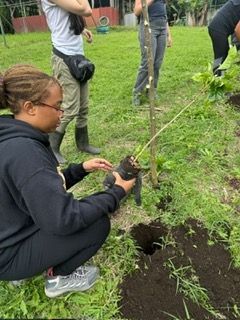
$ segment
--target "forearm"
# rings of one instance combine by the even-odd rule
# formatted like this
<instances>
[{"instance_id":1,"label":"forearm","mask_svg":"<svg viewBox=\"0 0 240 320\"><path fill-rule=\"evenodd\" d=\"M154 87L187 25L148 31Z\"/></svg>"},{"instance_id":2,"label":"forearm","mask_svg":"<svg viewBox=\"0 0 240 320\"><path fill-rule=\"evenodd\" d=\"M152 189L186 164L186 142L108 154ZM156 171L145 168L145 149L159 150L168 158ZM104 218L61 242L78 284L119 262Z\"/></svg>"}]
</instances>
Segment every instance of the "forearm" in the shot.
<instances>
[{"instance_id":1,"label":"forearm","mask_svg":"<svg viewBox=\"0 0 240 320\"><path fill-rule=\"evenodd\" d=\"M82 229L86 228L104 215L114 212L118 207L120 201L126 194L123 188L116 186L108 190L91 195L80 200L74 199L72 194L64 191L61 179L56 173L48 170L41 170L25 183L21 191L23 202L28 213L32 218L35 224L41 229L50 234L65 235L72 234ZM31 193L34 188L37 194Z\"/></svg>"},{"instance_id":2,"label":"forearm","mask_svg":"<svg viewBox=\"0 0 240 320\"><path fill-rule=\"evenodd\" d=\"M167 36L171 36L171 34L168 22L167 23Z\"/></svg>"},{"instance_id":3,"label":"forearm","mask_svg":"<svg viewBox=\"0 0 240 320\"><path fill-rule=\"evenodd\" d=\"M235 28L234 32L235 30L235 33L236 37L239 42L240 40L240 21L239 21Z\"/></svg>"},{"instance_id":4,"label":"forearm","mask_svg":"<svg viewBox=\"0 0 240 320\"><path fill-rule=\"evenodd\" d=\"M135 2L134 9L134 13L136 16L140 16L142 12L142 0L136 0ZM150 6L153 2L153 0L146 0L147 7L148 6Z\"/></svg>"},{"instance_id":5,"label":"forearm","mask_svg":"<svg viewBox=\"0 0 240 320\"><path fill-rule=\"evenodd\" d=\"M168 21L167 24L167 47L171 47L172 45L172 38L169 26Z\"/></svg>"},{"instance_id":6,"label":"forearm","mask_svg":"<svg viewBox=\"0 0 240 320\"><path fill-rule=\"evenodd\" d=\"M62 172L65 178L66 184L66 188L67 190L74 185L80 181L86 176L89 174L89 173L84 170L82 163L80 164L71 164L65 169Z\"/></svg>"},{"instance_id":7,"label":"forearm","mask_svg":"<svg viewBox=\"0 0 240 320\"><path fill-rule=\"evenodd\" d=\"M79 15L85 16L89 16L92 14L92 10L89 4L88 0L52 0L50 1L54 3L65 10L73 13Z\"/></svg>"}]
</instances>

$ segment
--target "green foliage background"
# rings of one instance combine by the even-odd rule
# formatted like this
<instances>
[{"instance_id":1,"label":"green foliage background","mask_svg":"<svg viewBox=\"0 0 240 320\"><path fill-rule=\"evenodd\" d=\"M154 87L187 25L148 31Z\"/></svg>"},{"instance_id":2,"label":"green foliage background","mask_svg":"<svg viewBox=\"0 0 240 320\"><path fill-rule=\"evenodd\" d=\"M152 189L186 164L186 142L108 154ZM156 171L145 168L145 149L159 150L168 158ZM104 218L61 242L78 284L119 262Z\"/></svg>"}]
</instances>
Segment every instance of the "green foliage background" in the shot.
<instances>
[{"instance_id":1,"label":"green foliage background","mask_svg":"<svg viewBox=\"0 0 240 320\"><path fill-rule=\"evenodd\" d=\"M201 86L192 80L194 74L205 70L212 57L212 49L206 28L172 27L173 47L167 49L160 80L158 92L160 97L156 118L158 130L167 123L184 107L194 99L194 103L168 129L162 132L157 141L158 147L157 163L161 188L154 190L149 180L149 155L146 151L140 160L145 170L142 195L143 203L141 207L136 207L132 197L122 205L119 215L112 220L113 229L110 236L104 246L92 262L100 267L102 277L94 289L84 294L70 294L51 300L44 296L44 281L41 275L28 281L20 287L14 287L6 282L0 282L0 318L74 318L89 317L95 319L121 319L117 305L121 295L117 287L124 275L137 268L136 249L129 235L130 226L142 222L147 223L154 219L159 218L170 226L179 224L189 217L199 218L211 232L216 231L232 251L234 264L240 266L239 244L240 240L239 193L230 187L229 178L240 178L239 138L234 134L238 127L239 112L221 101L213 105L204 103L208 94L200 94ZM147 102L140 110L131 106L131 95L140 58L136 29L112 28L108 35L95 34L93 45L85 45L86 54L96 65L96 73L91 83L89 121L91 141L102 148L102 155L116 165L124 155L138 152L149 139L149 112ZM26 62L31 63L50 73L51 69L50 63L51 47L49 33L33 33L35 34L7 35L8 49L0 41L0 69L3 70L12 64ZM71 190L77 198L102 189L103 173L96 173ZM70 124L62 150L71 162L79 162L89 158L86 154L77 153L73 138L74 124ZM157 209L156 204L170 194L173 200L165 211ZM119 235L118 228L128 231L124 235Z\"/></svg>"}]
</instances>

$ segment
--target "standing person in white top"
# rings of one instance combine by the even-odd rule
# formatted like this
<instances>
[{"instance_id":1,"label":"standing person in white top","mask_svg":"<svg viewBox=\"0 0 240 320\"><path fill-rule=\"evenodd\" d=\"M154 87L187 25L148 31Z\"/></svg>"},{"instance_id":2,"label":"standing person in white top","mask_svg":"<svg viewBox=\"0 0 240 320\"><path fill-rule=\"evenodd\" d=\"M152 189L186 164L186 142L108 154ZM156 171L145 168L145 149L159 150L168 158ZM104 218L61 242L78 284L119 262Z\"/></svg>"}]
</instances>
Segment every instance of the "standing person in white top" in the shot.
<instances>
[{"instance_id":1,"label":"standing person in white top","mask_svg":"<svg viewBox=\"0 0 240 320\"><path fill-rule=\"evenodd\" d=\"M90 44L92 41L92 33L84 27L82 16L90 16L92 13L88 0L41 0L43 11L44 11L51 34L53 49L52 59L51 59L53 74L58 80L63 88L63 104L64 114L61 120L61 124L54 132L50 134L50 143L53 151L60 164L66 161L59 150L68 124L74 119L76 119L75 130L75 139L78 150L92 154L99 154L101 149L89 145L87 120L88 112L88 101L89 97L88 88L88 82L81 83L73 77L63 59L63 56L71 56L79 54L84 55L82 34Z\"/></svg>"}]
</instances>

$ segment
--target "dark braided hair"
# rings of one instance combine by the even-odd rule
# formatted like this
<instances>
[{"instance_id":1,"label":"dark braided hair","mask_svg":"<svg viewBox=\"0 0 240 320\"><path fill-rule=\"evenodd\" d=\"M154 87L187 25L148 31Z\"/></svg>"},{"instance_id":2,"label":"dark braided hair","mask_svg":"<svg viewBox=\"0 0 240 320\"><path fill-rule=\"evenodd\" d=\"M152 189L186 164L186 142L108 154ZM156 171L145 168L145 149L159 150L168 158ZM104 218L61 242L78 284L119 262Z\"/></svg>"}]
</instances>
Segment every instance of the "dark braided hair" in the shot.
<instances>
[{"instance_id":1,"label":"dark braided hair","mask_svg":"<svg viewBox=\"0 0 240 320\"><path fill-rule=\"evenodd\" d=\"M49 94L49 87L55 84L60 85L58 81L54 77L42 72L42 71L31 65L25 64L18 64L11 67L7 70L1 75L0 73L0 109L4 109L9 108L13 114L19 114L21 106L21 102L28 101L32 101L33 103L37 103L47 98Z\"/></svg>"}]
</instances>

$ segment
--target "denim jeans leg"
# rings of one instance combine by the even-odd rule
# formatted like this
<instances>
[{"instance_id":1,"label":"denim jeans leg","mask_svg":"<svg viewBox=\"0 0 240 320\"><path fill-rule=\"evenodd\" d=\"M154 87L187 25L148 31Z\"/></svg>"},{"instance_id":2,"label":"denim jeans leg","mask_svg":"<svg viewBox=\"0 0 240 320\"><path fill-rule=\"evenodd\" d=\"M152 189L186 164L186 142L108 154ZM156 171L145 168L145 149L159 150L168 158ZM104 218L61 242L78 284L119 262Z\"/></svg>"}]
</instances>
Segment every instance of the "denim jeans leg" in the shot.
<instances>
[{"instance_id":1,"label":"denim jeans leg","mask_svg":"<svg viewBox=\"0 0 240 320\"><path fill-rule=\"evenodd\" d=\"M153 51L154 71L154 87L156 90L158 83L159 77L159 73L164 57L166 46L167 36L166 19L160 19L151 23L153 47Z\"/></svg>"},{"instance_id":2,"label":"denim jeans leg","mask_svg":"<svg viewBox=\"0 0 240 320\"><path fill-rule=\"evenodd\" d=\"M146 49L144 47L145 42L144 41L144 28L143 23L140 23L139 28L139 39L141 51L141 62L139 67L136 81L134 87L133 92L136 93L141 93L144 89L145 88L148 81L148 65Z\"/></svg>"},{"instance_id":3,"label":"denim jeans leg","mask_svg":"<svg viewBox=\"0 0 240 320\"><path fill-rule=\"evenodd\" d=\"M152 39L152 48L154 68L154 87L156 90L157 86L159 77L159 71L164 57L166 45L167 31L167 22L165 18L160 19L150 22L151 31ZM146 50L144 47L144 26L142 22L139 27L139 39L141 47L141 63L139 68L136 82L134 88L133 92L138 93L142 92L146 86L148 82L148 63Z\"/></svg>"}]
</instances>

